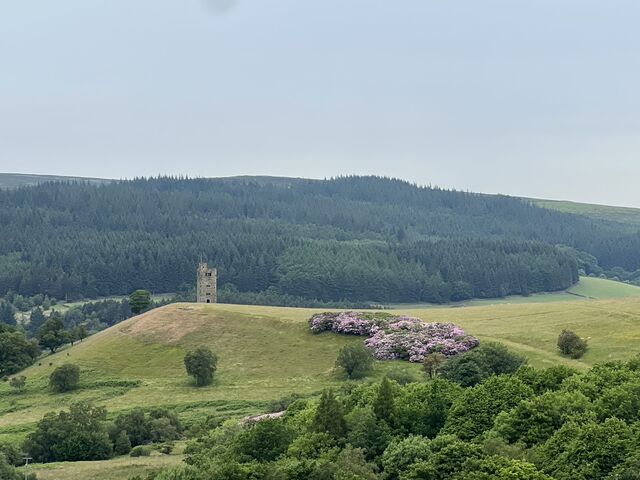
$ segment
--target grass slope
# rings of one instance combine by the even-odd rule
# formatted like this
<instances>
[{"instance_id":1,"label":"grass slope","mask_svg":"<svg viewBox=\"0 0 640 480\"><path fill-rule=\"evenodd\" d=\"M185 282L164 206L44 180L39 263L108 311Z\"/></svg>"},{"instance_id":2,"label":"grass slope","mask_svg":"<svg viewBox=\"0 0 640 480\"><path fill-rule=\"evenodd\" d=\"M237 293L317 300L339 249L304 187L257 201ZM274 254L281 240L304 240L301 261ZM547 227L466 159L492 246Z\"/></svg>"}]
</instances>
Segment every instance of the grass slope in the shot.
<instances>
[{"instance_id":1,"label":"grass slope","mask_svg":"<svg viewBox=\"0 0 640 480\"><path fill-rule=\"evenodd\" d=\"M186 421L203 414L224 415L245 415L264 410L271 401L292 393L309 395L343 380L332 370L339 347L348 343L361 342L361 338L330 334L314 335L309 332L306 321L316 310L291 308L219 305L175 304L135 317L47 358L24 372L28 379L27 392L15 395L6 383L0 384L0 439L20 440L46 412L63 408L78 400L87 400L106 405L111 413L139 406L161 405L175 408ZM547 366L561 362L583 369L596 362L628 358L638 352L640 335L640 298L609 300L495 305L442 309L405 309L397 312L418 316L427 321L455 322L483 340L500 341L527 355L534 366ZM183 357L187 348L203 344L211 346L220 356L219 370L214 386L196 389L184 372ZM48 376L55 367L67 362L76 363L82 367L82 388L75 393L53 395L47 388ZM556 336L564 328L570 328L591 339L589 352L579 361L562 358L556 352ZM400 366L418 373L421 366L402 362L378 362L375 375L378 379L388 369Z\"/></svg>"},{"instance_id":2,"label":"grass slope","mask_svg":"<svg viewBox=\"0 0 640 480\"><path fill-rule=\"evenodd\" d=\"M581 215L601 220L614 221L620 223L627 224L636 227L640 227L640 208L622 207L580 203L568 201L529 199L537 206L567 213Z\"/></svg>"},{"instance_id":3,"label":"grass slope","mask_svg":"<svg viewBox=\"0 0 640 480\"><path fill-rule=\"evenodd\" d=\"M421 304L395 304L390 307L401 310L423 308L442 308L480 306L485 306L509 304L551 303L568 301L573 302L580 299L587 300L604 300L640 297L640 287L620 282L605 279L586 277L581 277L579 282L565 291L535 294L527 297L521 296L511 296L495 299L476 299L445 305Z\"/></svg>"},{"instance_id":4,"label":"grass slope","mask_svg":"<svg viewBox=\"0 0 640 480\"><path fill-rule=\"evenodd\" d=\"M85 177L72 177L68 176L46 175L29 174L7 173L0 173L0 188L4 188L8 189L34 185L47 182L54 181L70 182L71 181L81 181L93 183L105 183L111 180Z\"/></svg>"},{"instance_id":5,"label":"grass slope","mask_svg":"<svg viewBox=\"0 0 640 480\"><path fill-rule=\"evenodd\" d=\"M37 473L37 480L124 480L136 475L143 476L154 471L178 465L182 462L184 456L180 454L165 455L155 454L149 457L140 457L134 458L125 456L106 461L68 462L34 465L29 467L28 471ZM21 473L25 472L23 467Z\"/></svg>"}]
</instances>

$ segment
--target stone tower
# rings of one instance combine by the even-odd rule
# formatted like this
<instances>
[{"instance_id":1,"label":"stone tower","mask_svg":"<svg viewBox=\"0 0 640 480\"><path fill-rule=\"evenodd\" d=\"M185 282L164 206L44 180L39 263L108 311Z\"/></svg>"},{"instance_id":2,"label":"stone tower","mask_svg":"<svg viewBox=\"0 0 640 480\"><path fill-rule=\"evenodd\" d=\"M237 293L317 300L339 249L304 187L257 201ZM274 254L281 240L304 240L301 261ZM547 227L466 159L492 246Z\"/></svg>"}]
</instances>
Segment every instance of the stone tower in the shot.
<instances>
[{"instance_id":1,"label":"stone tower","mask_svg":"<svg viewBox=\"0 0 640 480\"><path fill-rule=\"evenodd\" d=\"M197 274L197 303L217 303L217 271L208 267L207 263L203 263L201 262L198 267Z\"/></svg>"}]
</instances>

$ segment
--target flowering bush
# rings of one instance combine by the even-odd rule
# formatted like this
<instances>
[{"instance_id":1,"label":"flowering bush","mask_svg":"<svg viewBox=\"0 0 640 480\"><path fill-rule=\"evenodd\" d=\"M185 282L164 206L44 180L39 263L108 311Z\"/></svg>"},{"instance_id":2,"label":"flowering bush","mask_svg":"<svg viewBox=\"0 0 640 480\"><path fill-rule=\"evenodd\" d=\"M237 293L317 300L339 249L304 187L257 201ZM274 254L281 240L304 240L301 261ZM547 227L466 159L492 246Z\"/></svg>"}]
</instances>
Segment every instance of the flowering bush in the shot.
<instances>
[{"instance_id":1,"label":"flowering bush","mask_svg":"<svg viewBox=\"0 0 640 480\"><path fill-rule=\"evenodd\" d=\"M426 323L416 317L400 316L394 316L387 314L371 314L356 312L341 312L316 314L309 321L312 332L317 333L325 331L369 337L365 342L366 346L372 349L375 357L382 360L395 359L404 359L414 362L422 362L427 354L439 352L447 356L453 356L467 351L479 345L478 339L469 335L457 325L450 323Z\"/></svg>"}]
</instances>

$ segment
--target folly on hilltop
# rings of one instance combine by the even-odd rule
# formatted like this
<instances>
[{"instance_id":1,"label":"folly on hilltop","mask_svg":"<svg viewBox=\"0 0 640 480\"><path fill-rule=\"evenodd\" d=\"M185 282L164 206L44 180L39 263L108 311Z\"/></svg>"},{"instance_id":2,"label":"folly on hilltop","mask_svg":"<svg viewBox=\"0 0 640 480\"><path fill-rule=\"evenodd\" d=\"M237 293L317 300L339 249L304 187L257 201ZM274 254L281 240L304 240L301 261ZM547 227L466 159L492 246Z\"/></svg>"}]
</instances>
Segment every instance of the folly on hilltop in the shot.
<instances>
[{"instance_id":1,"label":"folly on hilltop","mask_svg":"<svg viewBox=\"0 0 640 480\"><path fill-rule=\"evenodd\" d=\"M200 262L197 271L197 289L196 291L197 303L217 303L217 270L214 268L209 268L207 263Z\"/></svg>"}]
</instances>

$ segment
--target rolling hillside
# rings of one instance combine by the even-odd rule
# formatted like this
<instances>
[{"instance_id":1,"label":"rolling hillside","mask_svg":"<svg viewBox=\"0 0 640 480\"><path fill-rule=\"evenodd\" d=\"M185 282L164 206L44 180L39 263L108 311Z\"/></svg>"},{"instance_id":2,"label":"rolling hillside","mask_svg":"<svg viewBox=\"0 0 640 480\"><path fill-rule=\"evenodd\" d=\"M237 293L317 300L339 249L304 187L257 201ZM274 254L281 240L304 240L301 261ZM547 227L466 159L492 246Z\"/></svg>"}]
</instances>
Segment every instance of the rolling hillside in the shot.
<instances>
[{"instance_id":1,"label":"rolling hillside","mask_svg":"<svg viewBox=\"0 0 640 480\"><path fill-rule=\"evenodd\" d=\"M309 395L343 380L332 371L337 352L342 345L363 339L329 334L311 335L305 322L317 310L289 308L222 305L174 304L128 320L50 357L23 372L28 378L28 390L22 395L13 394L6 383L0 385L0 439L21 439L46 412L59 409L81 399L107 405L111 412L142 406L164 405L174 407L187 422L198 415L244 415L265 410L271 401L293 393ZM583 369L596 362L628 358L640 351L640 297L614 300L579 300L572 302L511 304L442 309L408 309L399 311L431 321L456 322L482 340L497 340L528 356L534 366L548 366L560 362ZM201 389L194 388L185 373L182 361L186 349L203 344L211 346L220 356L219 371L214 385ZM79 364L83 371L81 391L70 394L52 395L47 388L47 377L55 367L68 362ZM564 328L570 328L591 339L589 352L579 361L564 359L556 353L556 336ZM375 374L378 378L391 368L405 368L419 374L421 366L404 362L378 362Z\"/></svg>"},{"instance_id":2,"label":"rolling hillside","mask_svg":"<svg viewBox=\"0 0 640 480\"><path fill-rule=\"evenodd\" d=\"M581 215L599 220L612 221L640 228L640 208L622 207L564 201L551 200L529 199L538 206L566 213Z\"/></svg>"},{"instance_id":3,"label":"rolling hillside","mask_svg":"<svg viewBox=\"0 0 640 480\"><path fill-rule=\"evenodd\" d=\"M47 182L70 182L79 181L97 184L110 182L111 180L86 177L76 177L68 176L48 175L26 174L8 173L0 173L0 189L11 189L26 186L32 186Z\"/></svg>"}]
</instances>

